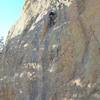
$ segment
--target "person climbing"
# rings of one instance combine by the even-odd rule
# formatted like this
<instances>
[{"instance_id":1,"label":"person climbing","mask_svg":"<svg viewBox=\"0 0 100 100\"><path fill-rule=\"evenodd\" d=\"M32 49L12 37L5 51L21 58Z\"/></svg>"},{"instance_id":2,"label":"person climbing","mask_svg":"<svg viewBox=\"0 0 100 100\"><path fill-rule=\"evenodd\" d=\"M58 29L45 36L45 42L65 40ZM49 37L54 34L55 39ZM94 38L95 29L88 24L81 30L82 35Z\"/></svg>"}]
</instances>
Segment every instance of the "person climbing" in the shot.
<instances>
[{"instance_id":1,"label":"person climbing","mask_svg":"<svg viewBox=\"0 0 100 100\"><path fill-rule=\"evenodd\" d=\"M41 43L43 41L46 34L51 27L53 27L54 24L55 26L57 15L55 11L50 11L48 14L47 19L47 23L45 20L44 25L44 29L42 33L40 34L41 36Z\"/></svg>"},{"instance_id":2,"label":"person climbing","mask_svg":"<svg viewBox=\"0 0 100 100\"><path fill-rule=\"evenodd\" d=\"M49 20L48 18L48 28L52 27L54 24L55 26L57 14L55 13L57 12L51 11L48 16Z\"/></svg>"}]
</instances>

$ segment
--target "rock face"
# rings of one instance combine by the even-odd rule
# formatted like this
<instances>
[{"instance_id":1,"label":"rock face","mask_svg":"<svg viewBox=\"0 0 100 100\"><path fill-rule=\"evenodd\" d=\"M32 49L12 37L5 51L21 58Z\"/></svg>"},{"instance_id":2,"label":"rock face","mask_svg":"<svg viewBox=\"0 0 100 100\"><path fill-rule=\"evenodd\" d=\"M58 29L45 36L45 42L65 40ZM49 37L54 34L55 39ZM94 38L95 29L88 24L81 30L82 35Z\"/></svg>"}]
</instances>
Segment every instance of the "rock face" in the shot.
<instances>
[{"instance_id":1,"label":"rock face","mask_svg":"<svg viewBox=\"0 0 100 100\"><path fill-rule=\"evenodd\" d=\"M2 57L0 63L1 63L0 67L0 100L100 100L100 27L100 0L42 0L26 0L23 9L22 15L15 25L12 28L9 32L6 43L6 46L3 51Z\"/></svg>"}]
</instances>

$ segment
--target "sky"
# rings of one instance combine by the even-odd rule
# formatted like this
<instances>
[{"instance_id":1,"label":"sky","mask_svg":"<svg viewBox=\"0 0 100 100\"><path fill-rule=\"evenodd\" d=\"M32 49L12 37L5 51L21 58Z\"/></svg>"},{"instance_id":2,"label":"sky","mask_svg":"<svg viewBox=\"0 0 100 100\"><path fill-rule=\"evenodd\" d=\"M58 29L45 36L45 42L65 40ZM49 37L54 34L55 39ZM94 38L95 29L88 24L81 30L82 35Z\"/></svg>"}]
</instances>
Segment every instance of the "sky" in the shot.
<instances>
[{"instance_id":1,"label":"sky","mask_svg":"<svg viewBox=\"0 0 100 100\"><path fill-rule=\"evenodd\" d=\"M2 36L6 37L8 32L12 25L14 25L20 16L21 14L24 3L24 0L0 0L0 38Z\"/></svg>"}]
</instances>

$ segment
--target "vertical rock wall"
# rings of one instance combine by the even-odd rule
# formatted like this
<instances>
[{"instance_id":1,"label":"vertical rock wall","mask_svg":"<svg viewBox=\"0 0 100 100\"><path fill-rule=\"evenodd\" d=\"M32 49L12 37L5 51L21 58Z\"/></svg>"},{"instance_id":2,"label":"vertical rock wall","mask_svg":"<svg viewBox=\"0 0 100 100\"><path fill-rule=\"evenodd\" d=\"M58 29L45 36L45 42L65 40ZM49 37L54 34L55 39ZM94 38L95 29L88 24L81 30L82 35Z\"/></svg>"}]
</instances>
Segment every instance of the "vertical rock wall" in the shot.
<instances>
[{"instance_id":1,"label":"vertical rock wall","mask_svg":"<svg viewBox=\"0 0 100 100\"><path fill-rule=\"evenodd\" d=\"M15 25L11 29L8 34L6 46L4 49L0 63L1 63L0 67L2 68L0 75L0 100L100 100L100 42L100 35L99 31L100 21L100 13L99 15L100 1L98 0L59 0L61 1L55 0L26 0L23 9L22 15ZM57 17L52 16L51 20L49 14L51 12L55 12L57 15ZM56 23L50 27L49 25L50 21L54 23Z\"/></svg>"}]
</instances>

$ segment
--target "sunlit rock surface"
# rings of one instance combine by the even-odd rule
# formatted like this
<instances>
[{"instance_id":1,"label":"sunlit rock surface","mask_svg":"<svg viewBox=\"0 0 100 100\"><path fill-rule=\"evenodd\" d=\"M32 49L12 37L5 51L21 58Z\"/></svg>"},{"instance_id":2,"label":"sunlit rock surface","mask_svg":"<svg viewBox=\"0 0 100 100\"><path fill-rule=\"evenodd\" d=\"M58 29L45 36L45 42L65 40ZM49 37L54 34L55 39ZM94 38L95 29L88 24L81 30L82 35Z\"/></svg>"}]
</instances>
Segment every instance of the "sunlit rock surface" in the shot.
<instances>
[{"instance_id":1,"label":"sunlit rock surface","mask_svg":"<svg viewBox=\"0 0 100 100\"><path fill-rule=\"evenodd\" d=\"M20 18L16 23L10 30L7 37L6 46L3 51L2 58L0 55L0 100L100 100L100 0L58 0L43 0L25 0L25 4L23 8L22 16ZM54 20L50 20L49 13L53 11L57 15ZM52 25L50 25L50 21L54 21Z\"/></svg>"}]
</instances>

